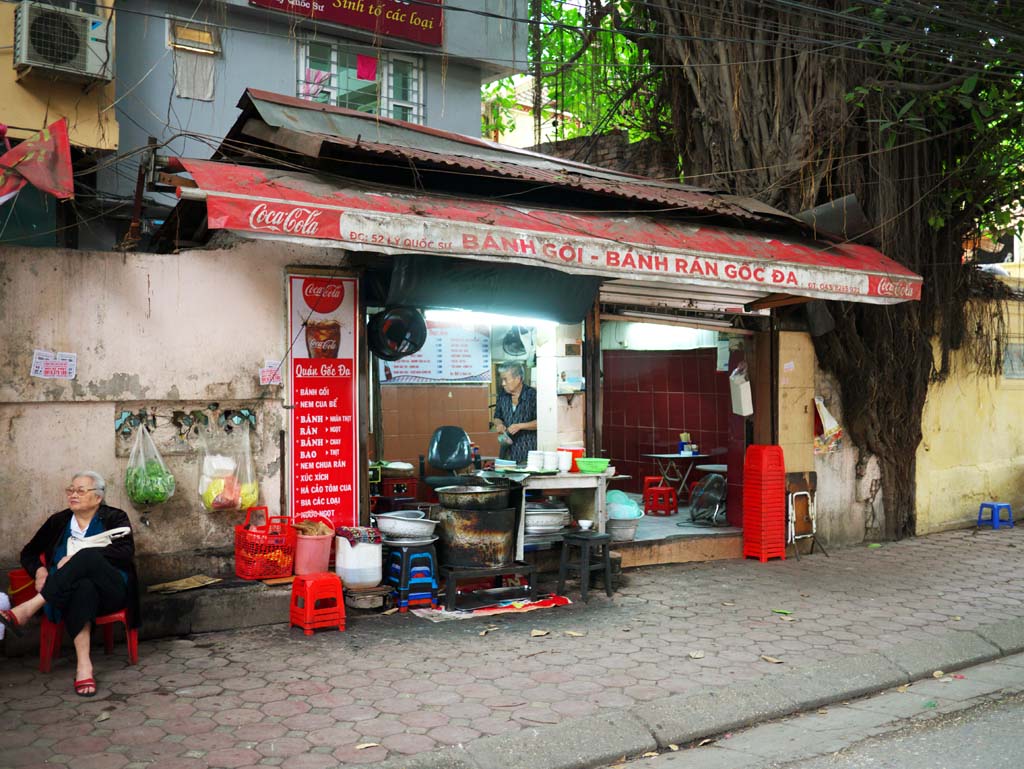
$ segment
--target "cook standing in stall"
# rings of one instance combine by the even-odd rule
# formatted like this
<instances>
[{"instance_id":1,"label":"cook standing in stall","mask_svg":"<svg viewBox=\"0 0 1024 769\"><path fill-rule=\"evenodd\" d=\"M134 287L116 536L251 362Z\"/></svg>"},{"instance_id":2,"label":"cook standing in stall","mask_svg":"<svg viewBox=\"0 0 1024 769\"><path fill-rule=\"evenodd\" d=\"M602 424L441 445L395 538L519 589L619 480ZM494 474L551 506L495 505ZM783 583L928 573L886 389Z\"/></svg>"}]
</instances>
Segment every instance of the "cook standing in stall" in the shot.
<instances>
[{"instance_id":1,"label":"cook standing in stall","mask_svg":"<svg viewBox=\"0 0 1024 769\"><path fill-rule=\"evenodd\" d=\"M536 389L525 384L525 370L521 363L505 363L498 366L500 381L503 391L498 396L493 420L494 429L511 441L508 450L507 458L519 464L527 461L528 452L537 448L537 394Z\"/></svg>"}]
</instances>

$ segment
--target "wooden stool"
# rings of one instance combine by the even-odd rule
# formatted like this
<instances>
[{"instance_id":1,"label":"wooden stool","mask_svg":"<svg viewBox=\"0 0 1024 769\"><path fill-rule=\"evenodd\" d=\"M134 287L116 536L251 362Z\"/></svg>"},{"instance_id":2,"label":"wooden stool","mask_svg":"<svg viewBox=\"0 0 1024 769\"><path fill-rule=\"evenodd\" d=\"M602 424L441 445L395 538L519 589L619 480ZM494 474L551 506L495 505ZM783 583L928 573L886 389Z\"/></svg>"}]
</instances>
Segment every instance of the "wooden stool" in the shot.
<instances>
[{"instance_id":1,"label":"wooden stool","mask_svg":"<svg viewBox=\"0 0 1024 769\"><path fill-rule=\"evenodd\" d=\"M568 569L574 569L579 573L581 598L588 601L588 591L591 572L604 569L605 591L610 598L613 594L612 579L612 569L610 557L611 534L606 533L586 532L564 534L559 570L557 591L560 595L564 590ZM580 550L578 562L571 562L571 547L576 547ZM591 562L591 548L594 548L595 561Z\"/></svg>"},{"instance_id":2,"label":"wooden stool","mask_svg":"<svg viewBox=\"0 0 1024 769\"><path fill-rule=\"evenodd\" d=\"M316 629L337 627L339 631L345 631L345 612L341 581L337 574L329 572L295 576L292 587L290 614L290 624L301 627L306 635L312 635Z\"/></svg>"}]
</instances>

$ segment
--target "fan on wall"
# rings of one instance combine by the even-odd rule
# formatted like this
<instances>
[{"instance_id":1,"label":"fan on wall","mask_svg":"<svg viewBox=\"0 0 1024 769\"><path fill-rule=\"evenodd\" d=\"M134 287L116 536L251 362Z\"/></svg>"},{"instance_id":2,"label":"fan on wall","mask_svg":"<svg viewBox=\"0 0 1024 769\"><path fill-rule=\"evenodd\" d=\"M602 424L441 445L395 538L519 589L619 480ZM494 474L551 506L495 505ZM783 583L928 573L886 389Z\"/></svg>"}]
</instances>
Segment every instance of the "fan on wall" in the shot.
<instances>
[{"instance_id":1,"label":"fan on wall","mask_svg":"<svg viewBox=\"0 0 1024 769\"><path fill-rule=\"evenodd\" d=\"M692 489L690 507L691 519L694 524L712 526L723 526L727 524L725 502L727 487L725 478L718 474L708 474Z\"/></svg>"},{"instance_id":2,"label":"fan on wall","mask_svg":"<svg viewBox=\"0 0 1024 769\"><path fill-rule=\"evenodd\" d=\"M492 331L492 347L496 352L499 358L506 361L520 361L527 362L533 359L535 351L535 344L533 336L533 331L530 327L518 325L510 326L495 326Z\"/></svg>"}]
</instances>

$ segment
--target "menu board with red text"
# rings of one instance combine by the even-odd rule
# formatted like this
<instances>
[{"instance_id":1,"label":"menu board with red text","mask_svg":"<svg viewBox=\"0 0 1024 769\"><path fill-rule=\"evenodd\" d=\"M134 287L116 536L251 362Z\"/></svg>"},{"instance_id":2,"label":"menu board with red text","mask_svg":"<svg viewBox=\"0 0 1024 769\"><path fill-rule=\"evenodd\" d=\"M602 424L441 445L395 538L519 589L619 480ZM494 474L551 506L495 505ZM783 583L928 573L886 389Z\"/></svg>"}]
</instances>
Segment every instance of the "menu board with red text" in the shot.
<instances>
[{"instance_id":1,"label":"menu board with red text","mask_svg":"<svg viewBox=\"0 0 1024 769\"><path fill-rule=\"evenodd\" d=\"M291 515L293 520L321 517L332 521L335 526L358 526L359 478L358 391L357 378L358 280L351 278L289 275L289 337L293 342L290 359L291 419L290 461Z\"/></svg>"}]
</instances>

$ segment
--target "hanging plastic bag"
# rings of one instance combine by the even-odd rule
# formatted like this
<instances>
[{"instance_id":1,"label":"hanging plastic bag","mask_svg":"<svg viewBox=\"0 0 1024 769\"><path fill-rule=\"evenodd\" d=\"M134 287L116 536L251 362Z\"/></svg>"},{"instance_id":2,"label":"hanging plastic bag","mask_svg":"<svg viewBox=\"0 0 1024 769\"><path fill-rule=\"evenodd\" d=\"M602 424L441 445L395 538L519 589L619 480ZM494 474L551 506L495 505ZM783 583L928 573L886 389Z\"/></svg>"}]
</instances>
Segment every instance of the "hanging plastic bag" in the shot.
<instances>
[{"instance_id":1,"label":"hanging plastic bag","mask_svg":"<svg viewBox=\"0 0 1024 769\"><path fill-rule=\"evenodd\" d=\"M152 505L164 502L172 496L175 490L175 478L168 469L157 449L146 425L139 425L130 454L125 479L125 490L130 500L137 505Z\"/></svg>"},{"instance_id":2,"label":"hanging plastic bag","mask_svg":"<svg viewBox=\"0 0 1024 769\"><path fill-rule=\"evenodd\" d=\"M254 506L258 500L259 489L252 460L249 429L244 426L228 432L217 430L201 436L200 446L201 452L200 471L197 491L205 508L211 511L223 511L244 509Z\"/></svg>"},{"instance_id":3,"label":"hanging plastic bag","mask_svg":"<svg viewBox=\"0 0 1024 769\"><path fill-rule=\"evenodd\" d=\"M842 445L843 429L827 409L821 396L815 396L814 400L821 432L816 429L813 444L814 454L820 454L832 453L839 450Z\"/></svg>"},{"instance_id":4,"label":"hanging plastic bag","mask_svg":"<svg viewBox=\"0 0 1024 769\"><path fill-rule=\"evenodd\" d=\"M742 362L729 374L731 405L733 413L742 416L749 416L754 414L751 384L748 377L746 363Z\"/></svg>"}]
</instances>

